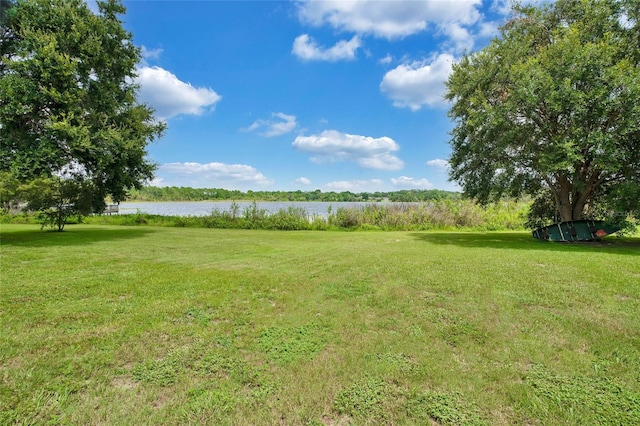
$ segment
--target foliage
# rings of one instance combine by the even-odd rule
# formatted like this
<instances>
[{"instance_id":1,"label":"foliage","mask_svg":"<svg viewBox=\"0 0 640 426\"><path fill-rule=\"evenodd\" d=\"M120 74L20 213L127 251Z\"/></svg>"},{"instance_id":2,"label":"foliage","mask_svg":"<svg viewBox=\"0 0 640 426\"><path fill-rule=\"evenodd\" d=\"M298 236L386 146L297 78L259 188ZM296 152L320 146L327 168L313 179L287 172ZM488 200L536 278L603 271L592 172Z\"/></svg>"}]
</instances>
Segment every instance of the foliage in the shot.
<instances>
[{"instance_id":1,"label":"foliage","mask_svg":"<svg viewBox=\"0 0 640 426\"><path fill-rule=\"evenodd\" d=\"M537 197L545 192L550 193L560 220L573 220L595 215L597 206L606 212L618 211L626 215L639 212L640 198L636 196L640 186L640 102L640 26L638 22L640 11L635 0L560 0L537 8L516 6L513 17L501 30L501 34L487 48L465 57L455 66L447 84L447 99L454 103L448 115L456 121L452 135L451 178L459 182L466 194L485 202L505 194L514 197L525 195Z\"/></svg>"},{"instance_id":2,"label":"foliage","mask_svg":"<svg viewBox=\"0 0 640 426\"><path fill-rule=\"evenodd\" d=\"M536 229L547 225L551 223L560 221L554 197L550 190L542 189L538 193L532 203L529 211L527 214L526 226L530 229Z\"/></svg>"},{"instance_id":3,"label":"foliage","mask_svg":"<svg viewBox=\"0 0 640 426\"><path fill-rule=\"evenodd\" d=\"M75 178L68 185L76 184L79 179L86 181L83 185L95 193L94 199L104 199L107 195L117 203L125 198L127 188L138 187L153 176L155 166L146 157L146 145L161 134L166 125L154 121L150 107L136 102L136 66L140 59L140 51L132 44L132 35L124 30L119 16L126 11L118 0L98 1L99 14L93 14L82 0L22 0L2 10L3 30L0 48L0 132L1 145L0 171L11 175L22 184L35 180L56 178L73 169Z\"/></svg>"},{"instance_id":4,"label":"foliage","mask_svg":"<svg viewBox=\"0 0 640 426\"><path fill-rule=\"evenodd\" d=\"M93 187L91 182L77 177L52 177L32 180L26 185L20 187L23 197L28 200L27 209L38 212L38 219L43 227L50 227L62 232L69 218L74 215L79 217L93 213L96 207L105 202L101 199L95 199L97 192Z\"/></svg>"},{"instance_id":5,"label":"foliage","mask_svg":"<svg viewBox=\"0 0 640 426\"><path fill-rule=\"evenodd\" d=\"M485 206L481 206L470 200L455 200L446 199L442 200L416 204L401 203L385 204L371 204L361 207L349 208L339 207L335 213L330 214L328 220L329 224L336 227L349 229L368 228L387 230L436 229L450 229L459 228L492 230L517 229L523 229L523 215L527 207L526 203L500 202Z\"/></svg>"},{"instance_id":6,"label":"foliage","mask_svg":"<svg viewBox=\"0 0 640 426\"><path fill-rule=\"evenodd\" d=\"M10 173L0 171L0 199L4 220L9 222L22 220L27 223L31 223L33 216L28 212L36 212L34 219L44 227L50 227L62 231L73 215L80 220L84 216L100 211L104 208L104 199L96 198L98 193L92 185L92 181L87 181L80 176L68 175L63 177L57 176L34 179L22 184Z\"/></svg>"},{"instance_id":7,"label":"foliage","mask_svg":"<svg viewBox=\"0 0 640 426\"><path fill-rule=\"evenodd\" d=\"M19 206L21 201L20 193L19 189L20 185L20 181L14 177L11 173L0 171L0 209L5 212L8 212L14 210L19 210Z\"/></svg>"}]
</instances>

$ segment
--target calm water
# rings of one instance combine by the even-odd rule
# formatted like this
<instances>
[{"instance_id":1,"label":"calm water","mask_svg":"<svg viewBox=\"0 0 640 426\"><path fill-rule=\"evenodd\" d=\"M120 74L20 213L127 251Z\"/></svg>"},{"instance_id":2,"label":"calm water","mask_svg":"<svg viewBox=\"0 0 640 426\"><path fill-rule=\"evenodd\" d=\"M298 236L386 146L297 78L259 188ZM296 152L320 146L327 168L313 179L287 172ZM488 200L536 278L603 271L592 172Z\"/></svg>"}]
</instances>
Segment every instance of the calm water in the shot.
<instances>
[{"instance_id":1,"label":"calm water","mask_svg":"<svg viewBox=\"0 0 640 426\"><path fill-rule=\"evenodd\" d=\"M121 202L119 210L119 214L134 214L138 212L152 214L171 216L207 216L215 209L222 212L231 210L232 201L202 201L200 202ZM258 209L263 209L271 213L275 213L282 209L286 210L290 207L304 208L308 215L312 216L315 215L323 217L328 216L330 207L333 213L340 207L357 207L375 203L359 202L266 202L256 202ZM235 202L239 207L238 214L242 215L246 208L251 208L254 202Z\"/></svg>"}]
</instances>

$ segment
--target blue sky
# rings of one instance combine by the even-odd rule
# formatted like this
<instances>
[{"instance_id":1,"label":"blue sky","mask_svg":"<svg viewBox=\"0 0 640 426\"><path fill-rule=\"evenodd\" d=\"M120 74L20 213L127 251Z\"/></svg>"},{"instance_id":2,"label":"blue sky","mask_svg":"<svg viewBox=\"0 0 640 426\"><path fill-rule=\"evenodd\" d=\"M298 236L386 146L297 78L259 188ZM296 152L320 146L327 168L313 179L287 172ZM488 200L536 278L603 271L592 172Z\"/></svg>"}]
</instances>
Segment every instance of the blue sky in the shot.
<instances>
[{"instance_id":1,"label":"blue sky","mask_svg":"<svg viewBox=\"0 0 640 426\"><path fill-rule=\"evenodd\" d=\"M155 108L157 119L167 121L168 129L161 139L149 145L149 157L159 165L153 186L219 187L228 189L273 191L278 190L375 192L408 189L459 189L447 180L448 134L452 128L442 96L451 65L464 53L485 47L508 15L508 0L336 1L124 1L127 11L123 18L125 28L133 33L134 43L142 49L144 60L138 67L139 99Z\"/></svg>"}]
</instances>

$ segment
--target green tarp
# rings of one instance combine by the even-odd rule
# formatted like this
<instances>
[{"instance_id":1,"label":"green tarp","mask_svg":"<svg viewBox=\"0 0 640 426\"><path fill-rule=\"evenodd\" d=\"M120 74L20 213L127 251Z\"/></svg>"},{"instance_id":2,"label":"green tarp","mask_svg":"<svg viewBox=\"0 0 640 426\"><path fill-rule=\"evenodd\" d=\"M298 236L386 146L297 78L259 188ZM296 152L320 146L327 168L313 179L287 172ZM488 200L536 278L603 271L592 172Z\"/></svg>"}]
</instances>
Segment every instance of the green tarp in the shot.
<instances>
[{"instance_id":1,"label":"green tarp","mask_svg":"<svg viewBox=\"0 0 640 426\"><path fill-rule=\"evenodd\" d=\"M550 241L562 241L566 242L573 241L590 241L601 238L612 233L616 232L620 229L610 225L604 221L586 220L573 221L561 222L537 229L533 231L533 237L538 239Z\"/></svg>"}]
</instances>

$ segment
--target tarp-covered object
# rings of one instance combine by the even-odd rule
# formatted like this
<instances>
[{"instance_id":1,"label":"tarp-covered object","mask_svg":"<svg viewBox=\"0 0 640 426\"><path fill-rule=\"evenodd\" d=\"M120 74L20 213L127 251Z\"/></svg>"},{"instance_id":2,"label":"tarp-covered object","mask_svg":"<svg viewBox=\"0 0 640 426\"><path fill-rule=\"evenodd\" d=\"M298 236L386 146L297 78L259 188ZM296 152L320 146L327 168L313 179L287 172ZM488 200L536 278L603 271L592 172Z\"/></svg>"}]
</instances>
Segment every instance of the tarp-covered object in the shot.
<instances>
[{"instance_id":1,"label":"tarp-covered object","mask_svg":"<svg viewBox=\"0 0 640 426\"><path fill-rule=\"evenodd\" d=\"M620 228L608 224L604 221L590 220L578 220L572 221L560 222L537 229L533 231L533 237L541 240L566 242L573 241L590 241L599 239L620 230Z\"/></svg>"}]
</instances>

